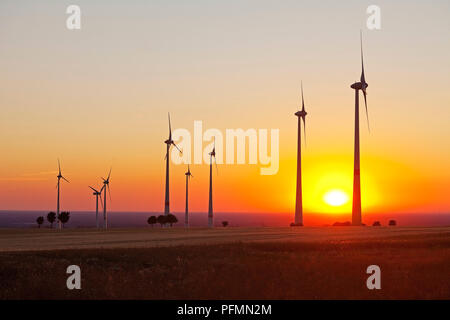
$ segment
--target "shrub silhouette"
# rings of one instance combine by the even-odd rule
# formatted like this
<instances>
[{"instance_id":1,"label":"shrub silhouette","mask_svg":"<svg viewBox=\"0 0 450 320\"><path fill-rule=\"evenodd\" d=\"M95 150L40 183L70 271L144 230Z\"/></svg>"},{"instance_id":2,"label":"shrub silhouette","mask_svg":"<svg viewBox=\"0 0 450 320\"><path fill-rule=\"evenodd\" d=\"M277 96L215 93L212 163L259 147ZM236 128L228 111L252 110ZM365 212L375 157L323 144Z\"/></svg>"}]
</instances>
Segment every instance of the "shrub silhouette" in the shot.
<instances>
[{"instance_id":1,"label":"shrub silhouette","mask_svg":"<svg viewBox=\"0 0 450 320\"><path fill-rule=\"evenodd\" d=\"M379 221L375 221L373 224L373 226L381 226L381 223Z\"/></svg>"},{"instance_id":2,"label":"shrub silhouette","mask_svg":"<svg viewBox=\"0 0 450 320\"><path fill-rule=\"evenodd\" d=\"M222 223L223 227L229 226L227 225L229 224L228 221L222 221Z\"/></svg>"},{"instance_id":3,"label":"shrub silhouette","mask_svg":"<svg viewBox=\"0 0 450 320\"><path fill-rule=\"evenodd\" d=\"M178 222L178 220L175 215L171 214L170 214L166 216L168 217L167 218L166 222L170 224L171 228L173 224Z\"/></svg>"},{"instance_id":4,"label":"shrub silhouette","mask_svg":"<svg viewBox=\"0 0 450 320\"><path fill-rule=\"evenodd\" d=\"M165 215L159 215L157 218L157 224L158 222L161 226L161 227L165 224L167 223L167 219Z\"/></svg>"},{"instance_id":5,"label":"shrub silhouette","mask_svg":"<svg viewBox=\"0 0 450 320\"><path fill-rule=\"evenodd\" d=\"M70 212L68 212L64 211L59 214L58 219L61 222L62 226L63 228L64 226L64 224L68 222L70 218Z\"/></svg>"},{"instance_id":6,"label":"shrub silhouette","mask_svg":"<svg viewBox=\"0 0 450 320\"><path fill-rule=\"evenodd\" d=\"M157 222L157 218L154 216L150 216L152 217L149 217L147 221L150 226L151 224L152 228Z\"/></svg>"},{"instance_id":7,"label":"shrub silhouette","mask_svg":"<svg viewBox=\"0 0 450 320\"><path fill-rule=\"evenodd\" d=\"M396 226L397 225L396 220L389 220L389 226Z\"/></svg>"},{"instance_id":8,"label":"shrub silhouette","mask_svg":"<svg viewBox=\"0 0 450 320\"><path fill-rule=\"evenodd\" d=\"M44 222L44 218L45 217L41 216L37 218L36 221L38 225L38 228L42 227L41 226Z\"/></svg>"},{"instance_id":9,"label":"shrub silhouette","mask_svg":"<svg viewBox=\"0 0 450 320\"><path fill-rule=\"evenodd\" d=\"M49 212L47 215L47 221L51 224L51 228L53 228L53 223L55 222L56 218L56 213L54 212Z\"/></svg>"},{"instance_id":10,"label":"shrub silhouette","mask_svg":"<svg viewBox=\"0 0 450 320\"><path fill-rule=\"evenodd\" d=\"M335 226L350 226L352 225L351 222L347 221L345 222L336 222L332 225Z\"/></svg>"}]
</instances>

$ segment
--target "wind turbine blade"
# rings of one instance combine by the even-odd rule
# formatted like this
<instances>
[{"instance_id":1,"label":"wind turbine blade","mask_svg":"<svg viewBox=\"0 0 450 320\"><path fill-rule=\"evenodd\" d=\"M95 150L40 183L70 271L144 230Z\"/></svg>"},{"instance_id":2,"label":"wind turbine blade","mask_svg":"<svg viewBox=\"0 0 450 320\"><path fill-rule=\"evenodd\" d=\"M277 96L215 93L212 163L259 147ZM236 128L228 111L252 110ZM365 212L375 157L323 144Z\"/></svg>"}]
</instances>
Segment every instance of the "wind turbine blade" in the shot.
<instances>
[{"instance_id":1,"label":"wind turbine blade","mask_svg":"<svg viewBox=\"0 0 450 320\"><path fill-rule=\"evenodd\" d=\"M111 173L112 169L112 167L111 167L109 172L107 180L111 179L110 178Z\"/></svg>"},{"instance_id":2,"label":"wind turbine blade","mask_svg":"<svg viewBox=\"0 0 450 320\"><path fill-rule=\"evenodd\" d=\"M93 190L95 192L100 192L98 191L92 187L90 185L89 188Z\"/></svg>"},{"instance_id":3,"label":"wind turbine blade","mask_svg":"<svg viewBox=\"0 0 450 320\"><path fill-rule=\"evenodd\" d=\"M304 136L305 148L306 146L306 124L305 117L302 117L303 122L304 126L303 125L304 129Z\"/></svg>"},{"instance_id":4,"label":"wind turbine blade","mask_svg":"<svg viewBox=\"0 0 450 320\"><path fill-rule=\"evenodd\" d=\"M105 187L105 186L104 184L100 190L100 194L102 192Z\"/></svg>"},{"instance_id":5,"label":"wind turbine blade","mask_svg":"<svg viewBox=\"0 0 450 320\"><path fill-rule=\"evenodd\" d=\"M365 104L366 116L368 128L368 129L370 133L370 127L368 113L367 100L366 96L366 92L364 90L363 92L364 100Z\"/></svg>"},{"instance_id":6,"label":"wind turbine blade","mask_svg":"<svg viewBox=\"0 0 450 320\"><path fill-rule=\"evenodd\" d=\"M301 83L301 88L302 102L302 110L304 110L304 101L303 90L302 81Z\"/></svg>"},{"instance_id":7,"label":"wind turbine blade","mask_svg":"<svg viewBox=\"0 0 450 320\"><path fill-rule=\"evenodd\" d=\"M69 181L63 176L62 175L62 179L69 183L71 182Z\"/></svg>"},{"instance_id":8,"label":"wind turbine blade","mask_svg":"<svg viewBox=\"0 0 450 320\"><path fill-rule=\"evenodd\" d=\"M174 143L172 143L178 150L181 154L182 152L182 150Z\"/></svg>"},{"instance_id":9,"label":"wind turbine blade","mask_svg":"<svg viewBox=\"0 0 450 320\"><path fill-rule=\"evenodd\" d=\"M61 174L61 172L60 161L58 157L58 164L59 174Z\"/></svg>"},{"instance_id":10,"label":"wind turbine blade","mask_svg":"<svg viewBox=\"0 0 450 320\"><path fill-rule=\"evenodd\" d=\"M99 194L100 198L100 203L103 210L103 202L102 198L101 193Z\"/></svg>"},{"instance_id":11,"label":"wind turbine blade","mask_svg":"<svg viewBox=\"0 0 450 320\"><path fill-rule=\"evenodd\" d=\"M107 186L109 198L110 200L111 203L112 201L111 195L109 185L109 183Z\"/></svg>"},{"instance_id":12,"label":"wind turbine blade","mask_svg":"<svg viewBox=\"0 0 450 320\"><path fill-rule=\"evenodd\" d=\"M362 36L362 32L360 29L360 44L361 58L362 70L361 75L360 82L365 84L366 83L365 78L364 69L363 52Z\"/></svg>"},{"instance_id":13,"label":"wind turbine blade","mask_svg":"<svg viewBox=\"0 0 450 320\"><path fill-rule=\"evenodd\" d=\"M169 127L169 140L171 140L171 126L170 113L168 113L168 117Z\"/></svg>"}]
</instances>

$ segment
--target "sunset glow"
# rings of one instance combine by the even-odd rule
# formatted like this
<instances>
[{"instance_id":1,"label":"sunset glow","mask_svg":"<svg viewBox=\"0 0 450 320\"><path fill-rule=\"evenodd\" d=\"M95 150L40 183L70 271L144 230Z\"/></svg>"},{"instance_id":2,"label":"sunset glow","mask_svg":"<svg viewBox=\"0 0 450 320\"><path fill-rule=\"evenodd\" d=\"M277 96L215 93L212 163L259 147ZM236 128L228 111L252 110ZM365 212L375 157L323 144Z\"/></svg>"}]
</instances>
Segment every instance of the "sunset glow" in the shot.
<instances>
[{"instance_id":1,"label":"sunset glow","mask_svg":"<svg viewBox=\"0 0 450 320\"><path fill-rule=\"evenodd\" d=\"M348 202L349 198L347 194L341 190L331 190L324 195L324 201L328 204L332 206L340 206Z\"/></svg>"},{"instance_id":2,"label":"sunset glow","mask_svg":"<svg viewBox=\"0 0 450 320\"><path fill-rule=\"evenodd\" d=\"M128 7L129 14L123 14L125 5L99 6L84 2L84 9L90 18L79 32L56 27L64 20L64 10L48 5L48 16L38 22L38 3L31 2L25 6L6 2L0 4L2 68L0 121L2 160L0 171L0 210L55 210L57 161L60 157L64 174L70 182L62 185L62 210L94 210L95 201L88 186L101 187L101 176L105 176L112 165L110 211L164 211L165 141L168 132L166 115L170 111L173 131L181 127L193 135L194 120L202 121L204 129L279 129L279 169L276 175L260 175L261 164L219 164L214 176L214 204L216 212L236 212L293 213L295 208L297 120L294 114L300 104L300 83L302 79L308 113L306 130L307 143L302 150L302 180L304 216L314 213L331 217L341 213L350 217L352 200L354 124L354 94L350 86L361 72L359 30L363 28L366 76L370 84L368 100L371 129L369 133L361 105L361 200L363 213L445 213L450 211L450 136L449 45L445 38L448 28L448 3L430 4L419 2L404 15L403 5L389 2L390 14L399 18L377 31L366 31L364 19L357 18L365 7L329 2L325 8L348 23L331 25L322 5L293 2L285 6L276 6L276 2L260 5L257 15L252 5L237 2L234 7L223 3L213 3L206 14L194 5L169 6L162 2L149 6L144 1ZM190 210L200 212L208 211L208 164L191 164L193 177L189 186ZM184 210L186 164L170 163L171 210L178 213ZM423 21L427 23L412 26L409 21ZM433 59L426 48L433 48ZM205 149L212 141L203 141Z\"/></svg>"}]
</instances>

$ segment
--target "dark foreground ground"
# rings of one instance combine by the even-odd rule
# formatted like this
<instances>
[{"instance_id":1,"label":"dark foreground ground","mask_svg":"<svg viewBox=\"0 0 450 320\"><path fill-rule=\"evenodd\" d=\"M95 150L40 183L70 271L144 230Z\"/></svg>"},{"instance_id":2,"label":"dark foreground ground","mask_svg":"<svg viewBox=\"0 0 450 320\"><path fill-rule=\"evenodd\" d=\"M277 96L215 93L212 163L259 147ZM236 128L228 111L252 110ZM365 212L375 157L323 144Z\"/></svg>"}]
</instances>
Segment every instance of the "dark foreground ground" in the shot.
<instances>
[{"instance_id":1,"label":"dark foreground ground","mask_svg":"<svg viewBox=\"0 0 450 320\"><path fill-rule=\"evenodd\" d=\"M450 299L450 232L440 232L431 234L407 235L392 238L341 240L306 242L241 242L217 244L140 248L88 249L41 251L0 252L0 299ZM68 290L66 286L66 267L73 264L81 268L82 290ZM366 267L374 264L380 266L382 290L368 290L366 286Z\"/></svg>"}]
</instances>

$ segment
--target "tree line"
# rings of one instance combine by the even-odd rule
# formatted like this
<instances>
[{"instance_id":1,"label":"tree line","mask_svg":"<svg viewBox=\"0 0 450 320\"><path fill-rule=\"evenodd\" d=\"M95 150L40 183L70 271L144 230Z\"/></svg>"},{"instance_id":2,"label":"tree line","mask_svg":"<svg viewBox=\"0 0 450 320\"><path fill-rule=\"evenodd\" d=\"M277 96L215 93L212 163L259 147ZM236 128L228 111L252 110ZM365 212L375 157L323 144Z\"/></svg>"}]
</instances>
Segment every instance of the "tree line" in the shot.
<instances>
[{"instance_id":1,"label":"tree line","mask_svg":"<svg viewBox=\"0 0 450 320\"><path fill-rule=\"evenodd\" d=\"M50 223L50 228L53 228L53 223L57 220L61 222L63 228L64 224L68 222L70 218L70 212L64 211L58 215L54 212L49 212L46 217L48 222ZM39 229L41 226L45 221L44 217L43 216L40 216L36 219Z\"/></svg>"},{"instance_id":2,"label":"tree line","mask_svg":"<svg viewBox=\"0 0 450 320\"><path fill-rule=\"evenodd\" d=\"M169 215L159 215L158 217L154 216L150 216L147 221L149 225L153 226L152 227L156 224L160 224L162 226L161 227L168 224L171 228L176 222L177 224L178 220L176 216L172 214L167 214Z\"/></svg>"},{"instance_id":3,"label":"tree line","mask_svg":"<svg viewBox=\"0 0 450 320\"><path fill-rule=\"evenodd\" d=\"M168 225L171 227L179 221L176 216L172 214L167 214L169 215L150 216L146 222L153 227L156 224L160 224L161 226ZM53 225L57 220L61 222L63 228L70 218L70 212L64 211L58 215L54 212L49 212L46 217L46 219L50 224L50 228L53 228ZM39 229L43 223L44 224L45 220L44 216L39 216L36 220L37 225ZM222 221L223 228L229 225L228 221Z\"/></svg>"}]
</instances>

